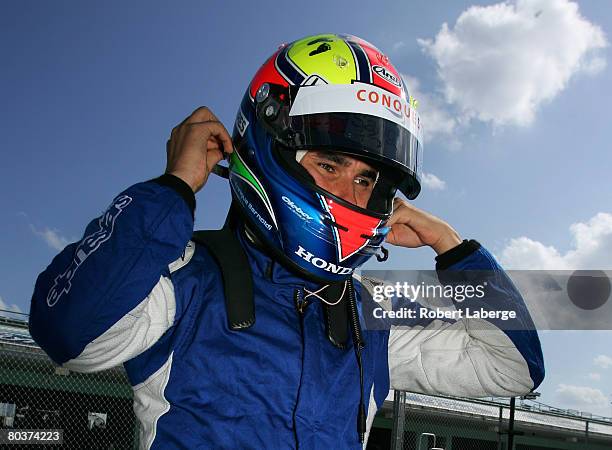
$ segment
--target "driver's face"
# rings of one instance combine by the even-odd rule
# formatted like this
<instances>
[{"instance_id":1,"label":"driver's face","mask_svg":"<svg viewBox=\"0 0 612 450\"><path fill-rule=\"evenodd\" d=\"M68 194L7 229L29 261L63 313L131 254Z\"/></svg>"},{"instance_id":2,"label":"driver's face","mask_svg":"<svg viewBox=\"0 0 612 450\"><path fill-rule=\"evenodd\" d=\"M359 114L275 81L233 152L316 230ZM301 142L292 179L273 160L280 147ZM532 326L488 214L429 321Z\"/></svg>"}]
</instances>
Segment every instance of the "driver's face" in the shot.
<instances>
[{"instance_id":1,"label":"driver's face","mask_svg":"<svg viewBox=\"0 0 612 450\"><path fill-rule=\"evenodd\" d=\"M318 186L340 198L362 208L366 208L377 178L377 171L367 164L357 159L340 153L320 151L308 151L302 159L300 163L313 178Z\"/></svg>"}]
</instances>

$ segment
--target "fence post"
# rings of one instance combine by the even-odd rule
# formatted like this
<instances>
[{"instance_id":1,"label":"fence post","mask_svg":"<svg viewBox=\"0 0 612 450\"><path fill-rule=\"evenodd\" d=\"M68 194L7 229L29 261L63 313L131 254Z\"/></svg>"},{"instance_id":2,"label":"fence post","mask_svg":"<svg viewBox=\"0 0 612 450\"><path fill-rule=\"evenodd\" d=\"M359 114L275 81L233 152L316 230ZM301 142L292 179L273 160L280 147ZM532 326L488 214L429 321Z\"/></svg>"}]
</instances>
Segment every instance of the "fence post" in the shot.
<instances>
[{"instance_id":1,"label":"fence post","mask_svg":"<svg viewBox=\"0 0 612 450\"><path fill-rule=\"evenodd\" d=\"M515 409L516 397L511 397L510 402L510 415L509 419L508 438L508 450L514 450L514 425Z\"/></svg>"},{"instance_id":2,"label":"fence post","mask_svg":"<svg viewBox=\"0 0 612 450\"><path fill-rule=\"evenodd\" d=\"M392 435L391 450L402 450L403 448L404 425L406 420L405 413L405 404L406 400L404 391L394 390L393 415L393 422Z\"/></svg>"},{"instance_id":3,"label":"fence post","mask_svg":"<svg viewBox=\"0 0 612 450\"><path fill-rule=\"evenodd\" d=\"M589 422L587 418L585 425L585 432L586 444L588 447L589 441Z\"/></svg>"},{"instance_id":4,"label":"fence post","mask_svg":"<svg viewBox=\"0 0 612 450\"><path fill-rule=\"evenodd\" d=\"M498 428L497 432L498 440L497 450L502 450L502 443L503 423L503 405L500 405L499 407Z\"/></svg>"}]
</instances>

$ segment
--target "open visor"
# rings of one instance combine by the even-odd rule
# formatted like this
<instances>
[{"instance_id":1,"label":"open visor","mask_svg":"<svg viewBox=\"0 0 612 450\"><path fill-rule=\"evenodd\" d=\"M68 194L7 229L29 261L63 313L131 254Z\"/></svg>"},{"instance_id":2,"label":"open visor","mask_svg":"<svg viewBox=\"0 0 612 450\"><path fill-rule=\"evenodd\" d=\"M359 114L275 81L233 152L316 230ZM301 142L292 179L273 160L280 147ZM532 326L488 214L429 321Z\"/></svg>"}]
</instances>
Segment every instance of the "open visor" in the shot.
<instances>
[{"instance_id":1,"label":"open visor","mask_svg":"<svg viewBox=\"0 0 612 450\"><path fill-rule=\"evenodd\" d=\"M293 98L290 109L283 97L288 93L275 95L275 85L257 106L259 117L282 144L293 149L324 149L341 151L371 161L402 192L410 199L414 199L420 191L420 178L422 159L422 135L420 119L415 109L402 98L376 86L363 83L355 83L348 85L325 85L290 87L289 96Z\"/></svg>"}]
</instances>

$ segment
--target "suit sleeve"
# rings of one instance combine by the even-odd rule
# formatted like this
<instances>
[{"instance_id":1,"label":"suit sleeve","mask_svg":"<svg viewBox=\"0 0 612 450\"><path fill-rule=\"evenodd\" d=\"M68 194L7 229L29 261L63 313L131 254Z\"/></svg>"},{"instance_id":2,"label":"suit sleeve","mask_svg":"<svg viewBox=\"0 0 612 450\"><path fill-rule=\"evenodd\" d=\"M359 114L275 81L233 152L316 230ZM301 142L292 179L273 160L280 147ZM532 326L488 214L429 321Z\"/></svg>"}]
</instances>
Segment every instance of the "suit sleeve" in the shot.
<instances>
[{"instance_id":1,"label":"suit sleeve","mask_svg":"<svg viewBox=\"0 0 612 450\"><path fill-rule=\"evenodd\" d=\"M103 214L89 223L81 240L66 247L38 277L31 302L29 325L32 337L55 362L76 371L89 372L110 368L132 358L152 346L173 323L179 308L169 272L184 263L186 248L193 230L193 214L195 198L190 188L179 179L170 175L165 175L157 179L135 185L118 195Z\"/></svg>"},{"instance_id":2,"label":"suit sleeve","mask_svg":"<svg viewBox=\"0 0 612 450\"><path fill-rule=\"evenodd\" d=\"M460 246L439 257L437 266L439 278L443 281L443 269L452 270L455 275L464 271L487 271L491 274L487 294L477 306L486 310L515 310L518 316L510 328L506 330L502 321L468 318L457 320L446 320L430 319L408 330L391 327L389 339L389 361L391 388L431 394L475 397L492 396L512 396L523 395L537 388L544 378L544 364L539 338L521 295L507 275L491 254L476 241L465 241ZM456 302L456 309L462 309L467 306Z\"/></svg>"}]
</instances>

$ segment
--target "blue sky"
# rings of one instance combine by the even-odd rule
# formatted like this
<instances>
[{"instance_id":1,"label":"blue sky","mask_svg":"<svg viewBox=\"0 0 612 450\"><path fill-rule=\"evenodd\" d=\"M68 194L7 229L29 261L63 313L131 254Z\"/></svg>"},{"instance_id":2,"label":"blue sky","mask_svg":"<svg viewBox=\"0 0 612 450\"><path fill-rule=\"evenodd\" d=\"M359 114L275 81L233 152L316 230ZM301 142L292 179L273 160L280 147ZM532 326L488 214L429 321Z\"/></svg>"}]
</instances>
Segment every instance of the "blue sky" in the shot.
<instances>
[{"instance_id":1,"label":"blue sky","mask_svg":"<svg viewBox=\"0 0 612 450\"><path fill-rule=\"evenodd\" d=\"M342 32L362 36L388 54L419 101L426 134L424 169L428 183L414 204L450 222L464 238L475 238L493 252L506 267L532 269L612 268L612 195L610 146L612 114L604 99L612 96L609 37L612 27L612 12L605 2L533 0L500 4L493 2L378 2L367 7L343 0L282 6L271 2L45 2L4 0L0 20L0 123L2 139L0 249L0 306L27 312L35 278L62 245L79 238L86 223L105 209L112 198L128 185L162 174L165 166L165 143L172 128L199 105L207 105L230 130L238 104L253 73L279 44L319 32ZM610 415L612 380L612 334L604 332L546 332L541 334L549 372L541 389L543 402ZM197 198L196 228L219 227L224 218L229 201L227 182L213 178ZM397 268L433 268L433 252L428 248L414 250L394 249L388 265Z\"/></svg>"}]
</instances>

